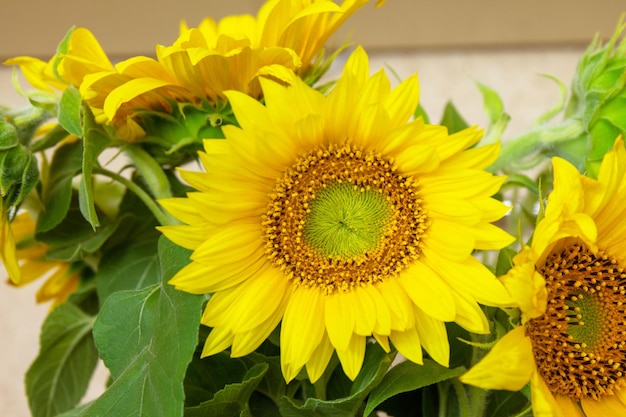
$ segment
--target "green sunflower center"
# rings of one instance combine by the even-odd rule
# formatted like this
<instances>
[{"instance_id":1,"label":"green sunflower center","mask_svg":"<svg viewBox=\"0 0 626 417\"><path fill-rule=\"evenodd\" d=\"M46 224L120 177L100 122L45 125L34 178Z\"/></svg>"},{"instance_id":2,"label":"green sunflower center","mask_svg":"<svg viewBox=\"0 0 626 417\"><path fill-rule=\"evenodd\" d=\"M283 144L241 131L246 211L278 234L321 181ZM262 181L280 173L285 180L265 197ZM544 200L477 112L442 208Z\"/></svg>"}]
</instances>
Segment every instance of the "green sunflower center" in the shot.
<instances>
[{"instance_id":1,"label":"green sunflower center","mask_svg":"<svg viewBox=\"0 0 626 417\"><path fill-rule=\"evenodd\" d=\"M349 258L361 255L376 248L381 241L391 210L382 193L377 191L363 189L349 183L335 183L321 189L310 205L310 212L306 217L304 228L304 236L308 243L323 256L335 258Z\"/></svg>"},{"instance_id":2,"label":"green sunflower center","mask_svg":"<svg viewBox=\"0 0 626 417\"><path fill-rule=\"evenodd\" d=\"M527 333L531 339L536 364L551 392L568 396L573 399L592 398L596 399L613 393L614 388L626 385L624 378L624 369L626 365L626 293L624 268L602 251L594 253L583 243L574 240L564 242L562 249L552 252L539 270L545 279L548 292L548 303L546 312L543 316L529 321L526 326Z\"/></svg>"},{"instance_id":3,"label":"green sunflower center","mask_svg":"<svg viewBox=\"0 0 626 417\"><path fill-rule=\"evenodd\" d=\"M399 273L420 256L422 236L428 227L428 219L423 209L418 186L414 179L399 172L389 158L346 144L318 148L303 156L277 180L263 222L266 241L266 253L269 259L297 284L319 288L327 294L337 291L349 291L357 285L377 282Z\"/></svg>"}]
</instances>

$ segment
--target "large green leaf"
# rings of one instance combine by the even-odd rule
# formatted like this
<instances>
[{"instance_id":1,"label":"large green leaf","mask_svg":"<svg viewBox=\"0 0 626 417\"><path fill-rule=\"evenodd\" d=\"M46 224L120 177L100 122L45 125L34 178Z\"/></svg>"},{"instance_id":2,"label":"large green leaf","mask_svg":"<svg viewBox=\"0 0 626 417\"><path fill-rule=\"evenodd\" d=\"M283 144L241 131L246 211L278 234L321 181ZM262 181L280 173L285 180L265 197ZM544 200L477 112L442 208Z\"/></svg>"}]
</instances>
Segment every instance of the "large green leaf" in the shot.
<instances>
[{"instance_id":1,"label":"large green leaf","mask_svg":"<svg viewBox=\"0 0 626 417\"><path fill-rule=\"evenodd\" d=\"M101 267L96 276L98 297L102 305L110 295L119 291L126 290L142 289L158 283L160 278L159 260L157 250L157 237L149 238L149 237L143 241L133 242L125 246L120 246L114 250L107 252L101 263Z\"/></svg>"},{"instance_id":2,"label":"large green leaf","mask_svg":"<svg viewBox=\"0 0 626 417\"><path fill-rule=\"evenodd\" d=\"M45 209L41 211L38 218L37 229L37 233L49 231L60 223L65 217L69 209L72 196L72 179L80 172L82 163L82 143L77 141L57 148L50 166L50 170L49 177L42 192L42 205Z\"/></svg>"},{"instance_id":3,"label":"large green leaf","mask_svg":"<svg viewBox=\"0 0 626 417\"><path fill-rule=\"evenodd\" d=\"M93 180L92 176L94 168L98 163L98 157L109 143L109 141L101 126L96 123L92 113L89 108L85 106L83 112L84 117L83 122L84 126L83 145L82 175L79 190L79 199L81 212L85 218L91 224L94 229L100 226L96 210L94 201Z\"/></svg>"},{"instance_id":4,"label":"large green leaf","mask_svg":"<svg viewBox=\"0 0 626 417\"><path fill-rule=\"evenodd\" d=\"M424 359L424 364L420 365L409 361L403 362L392 368L384 377L380 383L372 392L369 398L364 414L367 415L374 410L380 404L387 399L392 397L397 394L414 390L459 376L467 370L463 367L460 367L451 369L444 367L429 359Z\"/></svg>"},{"instance_id":5,"label":"large green leaf","mask_svg":"<svg viewBox=\"0 0 626 417\"><path fill-rule=\"evenodd\" d=\"M164 237L159 242L159 251L162 279L159 283L140 290L119 291L108 297L94 326L94 337L102 359L111 372L112 382L104 394L84 408L70 413L65 416L166 417L179 417L183 416L184 402L183 380L197 343L199 322L203 297L175 290L166 283L188 260L188 251L178 247Z\"/></svg>"},{"instance_id":6,"label":"large green leaf","mask_svg":"<svg viewBox=\"0 0 626 417\"><path fill-rule=\"evenodd\" d=\"M393 355L388 355L377 344L368 344L362 369L352 385L351 394L343 398L332 400L325 400L314 398L308 398L304 403L284 396L281 400L279 406L282 417L323 417L354 416L362 406L364 401L367 396L380 382L391 363Z\"/></svg>"},{"instance_id":7,"label":"large green leaf","mask_svg":"<svg viewBox=\"0 0 626 417\"><path fill-rule=\"evenodd\" d=\"M51 417L74 407L83 396L93 373L98 357L91 332L93 323L93 317L87 315L74 305L70 303L66 303L55 308L46 319L42 328L39 354L29 369L26 375L26 388L31 410L34 417Z\"/></svg>"},{"instance_id":8,"label":"large green leaf","mask_svg":"<svg viewBox=\"0 0 626 417\"><path fill-rule=\"evenodd\" d=\"M98 297L102 306L108 296L118 291L141 289L160 282L161 278L158 251L158 241L161 234L155 227L157 225L156 221L144 204L132 192L127 192L124 196L120 208L121 213L130 213L123 221L108 242L95 279Z\"/></svg>"}]
</instances>

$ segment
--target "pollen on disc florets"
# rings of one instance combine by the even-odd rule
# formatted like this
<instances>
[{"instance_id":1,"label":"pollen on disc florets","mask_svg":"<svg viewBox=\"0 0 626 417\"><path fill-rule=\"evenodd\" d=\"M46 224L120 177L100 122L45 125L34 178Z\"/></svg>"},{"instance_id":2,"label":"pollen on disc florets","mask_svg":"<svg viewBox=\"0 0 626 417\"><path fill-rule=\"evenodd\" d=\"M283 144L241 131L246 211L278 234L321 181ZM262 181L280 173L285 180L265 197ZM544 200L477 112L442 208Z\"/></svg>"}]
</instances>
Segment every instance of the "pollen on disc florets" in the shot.
<instances>
[{"instance_id":1,"label":"pollen on disc florets","mask_svg":"<svg viewBox=\"0 0 626 417\"><path fill-rule=\"evenodd\" d=\"M391 159L348 144L320 147L299 158L276 183L263 219L267 257L298 285L321 288L327 295L336 291L349 291L357 285L376 282L399 273L420 256L421 239L428 226L428 220L422 206L418 185L413 178L399 172Z\"/></svg>"},{"instance_id":2,"label":"pollen on disc florets","mask_svg":"<svg viewBox=\"0 0 626 417\"><path fill-rule=\"evenodd\" d=\"M594 253L584 243L572 240L565 243L561 249L552 252L538 271L545 277L548 294L547 312L541 317L528 321L526 331L532 342L533 352L537 366L551 392L579 400L583 398L599 398L613 393L614 388L626 385L624 378L626 363L626 309L624 305L626 277L623 267L615 260L602 251Z\"/></svg>"}]
</instances>

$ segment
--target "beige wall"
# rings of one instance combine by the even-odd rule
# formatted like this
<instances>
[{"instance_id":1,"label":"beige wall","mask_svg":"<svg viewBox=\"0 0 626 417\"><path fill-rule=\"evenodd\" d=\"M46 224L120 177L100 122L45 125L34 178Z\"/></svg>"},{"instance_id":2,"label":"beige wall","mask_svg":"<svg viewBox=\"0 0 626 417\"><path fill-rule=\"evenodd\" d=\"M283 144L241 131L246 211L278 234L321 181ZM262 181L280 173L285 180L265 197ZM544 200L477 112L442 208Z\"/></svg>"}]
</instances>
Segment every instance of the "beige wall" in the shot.
<instances>
[{"instance_id":1,"label":"beige wall","mask_svg":"<svg viewBox=\"0 0 626 417\"><path fill-rule=\"evenodd\" d=\"M341 38L351 31L352 38L370 48L456 47L492 45L504 46L538 44L586 43L599 30L605 37L611 34L626 6L621 0L389 0L381 9L375 9L371 3L350 19L341 34ZM57 44L71 25L84 26L92 30L110 56L125 56L139 54L152 54L156 43L169 44L176 38L180 19L186 19L190 25L196 25L206 14L218 18L227 14L244 13L255 13L264 0L110 0L106 1L82 0L3 0L0 9L0 59L18 55L31 55L46 58L53 54Z\"/></svg>"}]
</instances>

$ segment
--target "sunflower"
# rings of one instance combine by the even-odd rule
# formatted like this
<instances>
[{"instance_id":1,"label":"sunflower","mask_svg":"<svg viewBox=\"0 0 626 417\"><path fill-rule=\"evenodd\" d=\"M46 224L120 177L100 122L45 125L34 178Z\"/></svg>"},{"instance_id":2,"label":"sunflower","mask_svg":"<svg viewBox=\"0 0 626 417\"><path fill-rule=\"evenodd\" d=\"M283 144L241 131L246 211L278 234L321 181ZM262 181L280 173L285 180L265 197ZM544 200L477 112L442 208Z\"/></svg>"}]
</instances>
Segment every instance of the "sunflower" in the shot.
<instances>
[{"instance_id":1,"label":"sunflower","mask_svg":"<svg viewBox=\"0 0 626 417\"><path fill-rule=\"evenodd\" d=\"M475 127L450 135L443 126L425 125L422 119L410 120L418 100L418 76L412 76L393 89L383 70L370 77L368 57L360 46L348 59L340 78L327 97L295 77L288 87L268 79L261 80L266 106L236 90L225 93L241 126L224 126L225 140L206 140L200 158L207 172L180 171L184 180L197 190L182 198L161 200L164 207L184 224L160 228L176 244L192 250L191 262L169 281L178 289L192 293L212 293L201 321L212 329L203 349L204 357L231 347L231 356L244 356L259 346L282 320L280 340L282 371L288 382L305 366L312 382L321 376L335 351L347 376L353 380L361 369L367 339L373 336L387 352L391 344L408 359L422 364L422 346L438 363L449 365L449 346L444 322L455 321L473 332L488 332L488 323L478 304L503 305L512 302L504 287L472 254L474 249L500 249L514 239L491 223L504 215L509 208L491 198L504 180L482 170L498 156L499 145L473 148L482 135Z\"/></svg>"},{"instance_id":2,"label":"sunflower","mask_svg":"<svg viewBox=\"0 0 626 417\"><path fill-rule=\"evenodd\" d=\"M113 66L93 34L88 29L82 28L71 29L69 33L66 51L56 54L48 61L44 61L38 58L27 56L19 56L4 60L3 65L10 65L19 66L26 80L35 88L41 91L51 92L64 90L70 85L77 87L81 84L86 74L105 71L113 70Z\"/></svg>"},{"instance_id":3,"label":"sunflower","mask_svg":"<svg viewBox=\"0 0 626 417\"><path fill-rule=\"evenodd\" d=\"M34 241L35 224L28 213L24 211L18 214L7 226L8 232L11 236L10 240L3 239L3 252L9 255L2 258L9 277L9 284L20 287L26 285L38 279L45 278L45 282L36 293L37 302L53 301L52 308L65 301L68 297L78 286L80 271L75 270L70 263L58 261L51 261L44 259L49 248L44 244Z\"/></svg>"},{"instance_id":4,"label":"sunflower","mask_svg":"<svg viewBox=\"0 0 626 417\"><path fill-rule=\"evenodd\" d=\"M522 324L504 336L486 357L462 377L463 382L488 389L519 390L530 381L534 416L575 416L600 417L626 415L626 380L623 373L626 360L626 299L625 294L626 236L626 207L623 203L626 197L626 154L623 141L619 138L603 160L597 181L580 175L574 166L560 158L553 158L554 188L548 200L545 216L537 225L531 246L527 247L514 258L514 267L501 279L519 306L522 313Z\"/></svg>"},{"instance_id":5,"label":"sunflower","mask_svg":"<svg viewBox=\"0 0 626 417\"><path fill-rule=\"evenodd\" d=\"M270 77L286 82L292 71L304 76L311 68L312 60L320 54L325 43L345 20L370 0L345 0L340 6L329 0L270 0L263 5L256 18L250 15L229 16L216 23L212 18L205 18L197 28L189 28L183 22L178 39L170 46L157 46L155 59L140 56L131 58L116 65L115 70L89 75L81 87L82 96L94 110L101 123L116 126L135 123L141 111L150 110L172 112L174 102L217 105L226 99L224 90L237 90L256 98L261 96L259 77ZM141 132L131 131L126 140L137 139Z\"/></svg>"}]
</instances>

